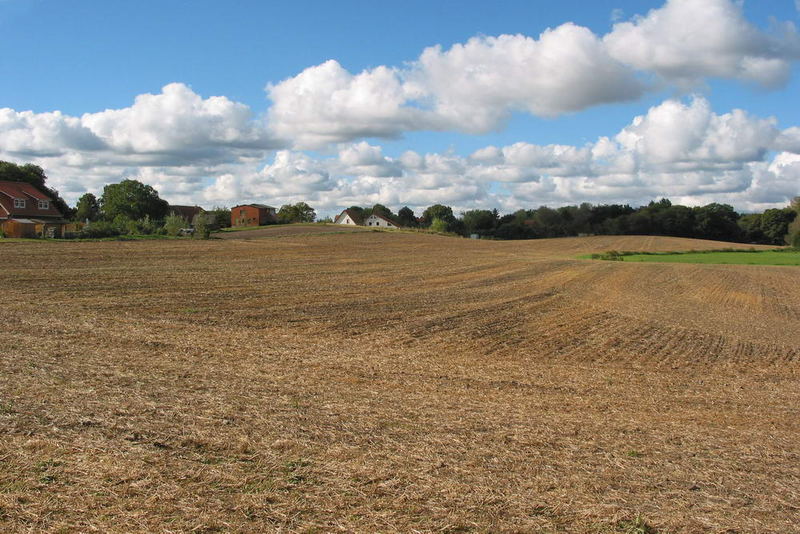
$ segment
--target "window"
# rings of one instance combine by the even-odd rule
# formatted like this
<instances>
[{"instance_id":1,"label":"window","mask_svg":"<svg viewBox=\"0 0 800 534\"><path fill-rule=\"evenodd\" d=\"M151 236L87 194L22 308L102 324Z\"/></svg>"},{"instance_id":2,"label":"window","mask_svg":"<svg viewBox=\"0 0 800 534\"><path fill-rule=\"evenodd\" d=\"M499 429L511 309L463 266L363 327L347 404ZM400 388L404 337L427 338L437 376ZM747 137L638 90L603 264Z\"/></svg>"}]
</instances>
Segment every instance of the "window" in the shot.
<instances>
[{"instance_id":1,"label":"window","mask_svg":"<svg viewBox=\"0 0 800 534\"><path fill-rule=\"evenodd\" d=\"M25 208L26 206L26 201L23 199L14 199L14 208Z\"/></svg>"},{"instance_id":2,"label":"window","mask_svg":"<svg viewBox=\"0 0 800 534\"><path fill-rule=\"evenodd\" d=\"M49 209L49 201L45 200L39 200L38 203L38 208L41 210L45 210Z\"/></svg>"}]
</instances>

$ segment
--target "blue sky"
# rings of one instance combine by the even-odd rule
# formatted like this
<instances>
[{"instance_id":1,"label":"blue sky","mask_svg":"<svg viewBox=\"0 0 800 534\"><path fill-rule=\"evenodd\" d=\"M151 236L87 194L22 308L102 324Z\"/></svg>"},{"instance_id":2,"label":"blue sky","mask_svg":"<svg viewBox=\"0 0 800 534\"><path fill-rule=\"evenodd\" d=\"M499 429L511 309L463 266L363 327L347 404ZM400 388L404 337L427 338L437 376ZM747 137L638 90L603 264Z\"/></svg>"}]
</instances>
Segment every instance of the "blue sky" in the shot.
<instances>
[{"instance_id":1,"label":"blue sky","mask_svg":"<svg viewBox=\"0 0 800 534\"><path fill-rule=\"evenodd\" d=\"M664 195L689 204L724 201L746 210L778 206L797 193L799 126L797 7L792 0L735 3L728 0L505 2L289 2L0 0L0 109L0 158L40 164L68 200L128 176L152 183L168 200L206 205L259 201L275 204L304 200L329 214L350 203L424 206L439 201L459 207L498 207L502 210L577 202L641 202ZM677 30L698 22L698 30L671 41ZM148 93L162 98L135 107L137 97ZM368 73L364 88L352 80L362 72ZM465 73L486 77L473 86ZM678 136L686 142L662 153ZM730 115L735 108L746 111L745 118ZM543 32L552 29L545 51ZM426 48L431 64L421 61Z\"/></svg>"}]
</instances>

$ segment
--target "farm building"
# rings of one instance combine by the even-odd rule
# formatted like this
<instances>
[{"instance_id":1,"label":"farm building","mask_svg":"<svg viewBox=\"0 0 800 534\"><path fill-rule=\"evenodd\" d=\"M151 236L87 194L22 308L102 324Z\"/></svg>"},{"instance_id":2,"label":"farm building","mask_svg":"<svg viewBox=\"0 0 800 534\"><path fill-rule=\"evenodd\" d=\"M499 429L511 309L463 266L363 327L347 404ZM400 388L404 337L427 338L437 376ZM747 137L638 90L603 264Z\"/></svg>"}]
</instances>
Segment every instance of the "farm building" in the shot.
<instances>
[{"instance_id":1,"label":"farm building","mask_svg":"<svg viewBox=\"0 0 800 534\"><path fill-rule=\"evenodd\" d=\"M334 222L335 224L352 225L356 225L358 226L363 225L363 221L358 215L358 214L349 209L345 209L342 213L335 218Z\"/></svg>"},{"instance_id":2,"label":"farm building","mask_svg":"<svg viewBox=\"0 0 800 534\"><path fill-rule=\"evenodd\" d=\"M389 228L399 228L398 224L383 216L373 213L363 220L355 211L346 208L340 215L335 218L334 223L345 225L367 226Z\"/></svg>"},{"instance_id":3,"label":"farm building","mask_svg":"<svg viewBox=\"0 0 800 534\"><path fill-rule=\"evenodd\" d=\"M192 223L196 215L204 211L202 207L196 206L170 205L168 210L170 214L174 214L179 216L185 219L188 223Z\"/></svg>"},{"instance_id":4,"label":"farm building","mask_svg":"<svg viewBox=\"0 0 800 534\"><path fill-rule=\"evenodd\" d=\"M234 227L249 226L261 226L277 222L277 210L273 207L261 204L247 204L235 206L231 209L231 224Z\"/></svg>"},{"instance_id":5,"label":"farm building","mask_svg":"<svg viewBox=\"0 0 800 534\"><path fill-rule=\"evenodd\" d=\"M7 237L63 237L65 226L68 222L53 204L52 199L30 184L23 182L0 181L0 228Z\"/></svg>"}]
</instances>

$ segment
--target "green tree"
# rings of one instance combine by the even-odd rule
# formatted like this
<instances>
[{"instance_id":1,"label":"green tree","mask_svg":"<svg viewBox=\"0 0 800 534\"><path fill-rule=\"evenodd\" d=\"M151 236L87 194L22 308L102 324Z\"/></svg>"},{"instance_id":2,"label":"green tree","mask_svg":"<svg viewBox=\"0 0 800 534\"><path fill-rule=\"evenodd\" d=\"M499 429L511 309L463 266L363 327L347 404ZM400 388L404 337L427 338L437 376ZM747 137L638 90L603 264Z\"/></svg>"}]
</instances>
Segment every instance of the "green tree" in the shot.
<instances>
[{"instance_id":1,"label":"green tree","mask_svg":"<svg viewBox=\"0 0 800 534\"><path fill-rule=\"evenodd\" d=\"M447 231L448 227L448 223L442 219L437 217L432 220L430 225L430 229L435 232L439 232L442 233Z\"/></svg>"},{"instance_id":2,"label":"green tree","mask_svg":"<svg viewBox=\"0 0 800 534\"><path fill-rule=\"evenodd\" d=\"M743 241L751 243L760 243L765 241L765 237L762 231L762 214L757 213L742 215L737 222L738 226L741 229Z\"/></svg>"},{"instance_id":3,"label":"green tree","mask_svg":"<svg viewBox=\"0 0 800 534\"><path fill-rule=\"evenodd\" d=\"M791 204L791 208L795 211L796 215L793 221L790 223L786 237L787 244L796 249L800 249L800 196L793 198Z\"/></svg>"},{"instance_id":4,"label":"green tree","mask_svg":"<svg viewBox=\"0 0 800 534\"><path fill-rule=\"evenodd\" d=\"M307 223L312 222L316 219L316 214L314 209L304 202L300 202L293 205L283 205L278 212L277 216L280 223Z\"/></svg>"},{"instance_id":5,"label":"green tree","mask_svg":"<svg viewBox=\"0 0 800 534\"><path fill-rule=\"evenodd\" d=\"M135 180L127 179L119 183L106 185L100 200L101 212L106 220L112 220L121 215L134 220L148 216L152 219L161 220L166 216L169 208L168 202L160 198L156 190L150 186Z\"/></svg>"},{"instance_id":6,"label":"green tree","mask_svg":"<svg viewBox=\"0 0 800 534\"><path fill-rule=\"evenodd\" d=\"M414 227L418 225L418 222L415 216L413 210L406 206L399 210L397 220L400 225L406 227Z\"/></svg>"},{"instance_id":7,"label":"green tree","mask_svg":"<svg viewBox=\"0 0 800 534\"><path fill-rule=\"evenodd\" d=\"M432 225L434 219L439 219L443 221L448 225L456 220L451 207L439 204L435 204L425 209L422 215L422 223L424 226L428 226Z\"/></svg>"},{"instance_id":8,"label":"green tree","mask_svg":"<svg viewBox=\"0 0 800 534\"><path fill-rule=\"evenodd\" d=\"M761 217L761 229L768 244L773 244L780 245L784 243L785 236L788 234L789 227L798 214L791 208L784 208L782 209L769 209L764 212Z\"/></svg>"},{"instance_id":9,"label":"green tree","mask_svg":"<svg viewBox=\"0 0 800 534\"><path fill-rule=\"evenodd\" d=\"M213 215L213 226L216 228L226 228L231 226L231 210L227 208L223 207L214 207L209 213Z\"/></svg>"},{"instance_id":10,"label":"green tree","mask_svg":"<svg viewBox=\"0 0 800 534\"><path fill-rule=\"evenodd\" d=\"M496 226L498 219L496 209L495 211L485 210L469 210L463 214L462 218L466 233L470 234L475 233L484 233L491 232Z\"/></svg>"},{"instance_id":11,"label":"green tree","mask_svg":"<svg viewBox=\"0 0 800 534\"><path fill-rule=\"evenodd\" d=\"M193 217L192 225L195 231L194 238L209 239L211 231L211 226L209 223L209 214L202 210Z\"/></svg>"},{"instance_id":12,"label":"green tree","mask_svg":"<svg viewBox=\"0 0 800 534\"><path fill-rule=\"evenodd\" d=\"M77 203L74 215L74 219L81 222L98 220L100 214L100 210L98 201L94 194L90 193L86 193L80 197Z\"/></svg>"},{"instance_id":13,"label":"green tree","mask_svg":"<svg viewBox=\"0 0 800 534\"><path fill-rule=\"evenodd\" d=\"M733 241L738 239L741 231L737 223L739 216L735 211L732 206L725 204L712 203L705 206L694 208L695 218L695 225L694 229L695 237L705 239L726 240Z\"/></svg>"}]
</instances>

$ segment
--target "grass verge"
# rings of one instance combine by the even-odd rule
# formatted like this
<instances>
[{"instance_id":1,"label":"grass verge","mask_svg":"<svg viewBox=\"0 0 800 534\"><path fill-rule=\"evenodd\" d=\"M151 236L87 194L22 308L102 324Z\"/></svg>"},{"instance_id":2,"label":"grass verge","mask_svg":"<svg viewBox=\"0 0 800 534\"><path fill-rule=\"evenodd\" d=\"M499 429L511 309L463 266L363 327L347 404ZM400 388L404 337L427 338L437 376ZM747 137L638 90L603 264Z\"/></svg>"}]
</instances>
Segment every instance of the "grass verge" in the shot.
<instances>
[{"instance_id":1,"label":"grass verge","mask_svg":"<svg viewBox=\"0 0 800 534\"><path fill-rule=\"evenodd\" d=\"M581 259L595 259L611 261L642 262L694 263L703 264L728 264L751 265L781 265L800 266L800 249L750 250L724 249L718 250L699 251L695 250L680 252L650 252L610 251L600 254L593 254L580 256Z\"/></svg>"}]
</instances>

